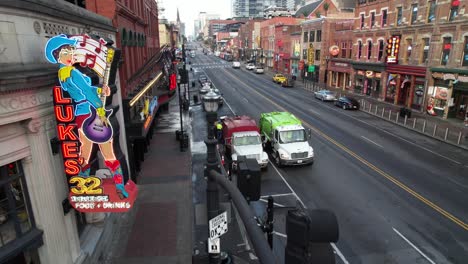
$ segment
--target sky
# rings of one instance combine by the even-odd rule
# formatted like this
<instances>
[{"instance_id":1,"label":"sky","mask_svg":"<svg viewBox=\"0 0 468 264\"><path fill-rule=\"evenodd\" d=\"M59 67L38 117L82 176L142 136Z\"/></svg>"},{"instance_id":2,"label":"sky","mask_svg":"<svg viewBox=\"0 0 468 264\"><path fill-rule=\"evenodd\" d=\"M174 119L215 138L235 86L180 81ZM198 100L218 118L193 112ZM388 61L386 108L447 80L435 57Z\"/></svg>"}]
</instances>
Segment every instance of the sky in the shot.
<instances>
[{"instance_id":1,"label":"sky","mask_svg":"<svg viewBox=\"0 0 468 264\"><path fill-rule=\"evenodd\" d=\"M165 9L162 16L170 21L176 21L177 13L177 8L179 9L179 13L181 22L185 23L186 31L187 36L193 35L194 25L194 20L198 18L198 14L201 12L205 12L209 14L219 14L221 19L231 18L231 11L232 7L231 0L157 0L158 3L162 5Z\"/></svg>"}]
</instances>

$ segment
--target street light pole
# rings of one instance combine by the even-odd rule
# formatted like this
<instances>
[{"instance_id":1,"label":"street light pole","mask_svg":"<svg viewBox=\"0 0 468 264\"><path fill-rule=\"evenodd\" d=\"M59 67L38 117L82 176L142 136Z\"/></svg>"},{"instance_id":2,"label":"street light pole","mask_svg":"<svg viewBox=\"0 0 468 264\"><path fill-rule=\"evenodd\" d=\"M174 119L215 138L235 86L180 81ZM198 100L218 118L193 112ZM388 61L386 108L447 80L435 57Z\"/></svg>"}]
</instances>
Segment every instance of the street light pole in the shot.
<instances>
[{"instance_id":1,"label":"street light pole","mask_svg":"<svg viewBox=\"0 0 468 264\"><path fill-rule=\"evenodd\" d=\"M181 78L179 74L177 77L178 95L179 99L179 103L180 123L180 128L179 135L180 151L185 153L187 145L188 141L187 135L185 133L183 127L183 119L182 106L181 91L180 86Z\"/></svg>"},{"instance_id":2,"label":"street light pole","mask_svg":"<svg viewBox=\"0 0 468 264\"><path fill-rule=\"evenodd\" d=\"M207 187L206 191L207 195L207 210L208 220L212 219L219 214L219 195L217 183L209 176L210 171L214 170L220 173L220 167L217 160L216 151L217 139L215 138L214 123L217 119L217 114L219 95L214 94L213 92L210 92L203 97L203 102L206 113L207 127L207 138L205 141L207 148L207 156L204 175L207 180ZM220 264L220 254L211 253L209 256L209 264ZM208 240L210 231L208 226Z\"/></svg>"}]
</instances>

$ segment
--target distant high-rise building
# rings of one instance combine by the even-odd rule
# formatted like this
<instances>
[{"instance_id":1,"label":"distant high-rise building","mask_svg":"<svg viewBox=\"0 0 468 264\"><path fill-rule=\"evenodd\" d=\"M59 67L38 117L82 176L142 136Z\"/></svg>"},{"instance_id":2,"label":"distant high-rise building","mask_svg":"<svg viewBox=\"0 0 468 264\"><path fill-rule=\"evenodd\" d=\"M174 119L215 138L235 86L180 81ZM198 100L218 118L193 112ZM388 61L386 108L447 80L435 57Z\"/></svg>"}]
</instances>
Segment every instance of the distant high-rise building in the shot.
<instances>
[{"instance_id":1,"label":"distant high-rise building","mask_svg":"<svg viewBox=\"0 0 468 264\"><path fill-rule=\"evenodd\" d=\"M295 5L297 5L298 0L233 0L232 11L232 17L253 17L251 18L259 17L263 17L263 12L265 8L273 6L281 7L285 7L289 9L294 10Z\"/></svg>"}]
</instances>

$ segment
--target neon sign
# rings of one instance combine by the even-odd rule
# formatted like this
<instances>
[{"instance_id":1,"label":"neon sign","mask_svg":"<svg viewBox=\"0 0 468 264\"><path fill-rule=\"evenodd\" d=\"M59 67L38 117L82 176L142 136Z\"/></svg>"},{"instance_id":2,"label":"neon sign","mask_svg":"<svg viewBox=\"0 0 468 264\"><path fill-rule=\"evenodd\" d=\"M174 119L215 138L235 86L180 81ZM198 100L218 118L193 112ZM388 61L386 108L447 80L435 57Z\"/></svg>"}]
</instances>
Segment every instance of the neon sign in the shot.
<instances>
[{"instance_id":1,"label":"neon sign","mask_svg":"<svg viewBox=\"0 0 468 264\"><path fill-rule=\"evenodd\" d=\"M133 206L138 190L134 182L129 179L125 181L127 175L126 160L122 154L117 139L114 143L114 132L111 121L113 110L108 108L106 102L107 97L111 95L111 89L114 85L116 72L120 56L120 51L112 47L112 43L100 38L91 37L87 35L66 36L62 34L49 39L45 48L46 59L52 63L59 64L58 78L61 85L53 87L54 112L56 117L58 138L61 143L64 169L69 185L69 201L76 210L83 212L126 212ZM99 163L93 161L92 157L97 157L96 152L98 148L101 153L109 177L99 177L91 173L92 165ZM99 76L100 84L93 84L91 78L82 73L77 67L78 63L82 67L87 67Z\"/></svg>"},{"instance_id":2,"label":"neon sign","mask_svg":"<svg viewBox=\"0 0 468 264\"><path fill-rule=\"evenodd\" d=\"M386 63L393 64L399 63L398 62L398 57L400 42L400 36L398 35L393 35L388 41L387 48L387 52Z\"/></svg>"}]
</instances>

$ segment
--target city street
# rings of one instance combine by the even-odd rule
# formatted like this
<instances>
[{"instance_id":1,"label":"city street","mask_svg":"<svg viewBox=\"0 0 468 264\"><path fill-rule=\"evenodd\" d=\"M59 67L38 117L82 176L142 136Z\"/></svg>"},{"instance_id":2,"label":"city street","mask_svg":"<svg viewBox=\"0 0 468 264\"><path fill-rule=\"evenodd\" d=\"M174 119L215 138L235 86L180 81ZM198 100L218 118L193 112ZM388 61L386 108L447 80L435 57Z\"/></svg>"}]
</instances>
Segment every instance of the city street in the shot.
<instances>
[{"instance_id":1,"label":"city street","mask_svg":"<svg viewBox=\"0 0 468 264\"><path fill-rule=\"evenodd\" d=\"M258 216L264 215L267 196L272 195L275 200L275 254L283 264L285 240L285 213L298 202L309 208L325 208L333 211L337 215L340 231L340 241L334 245L337 263L465 263L468 258L468 155L467 151L448 145L386 122L360 111L346 111L334 106L332 102L323 102L315 99L312 93L299 88L284 88L272 82L269 74L257 74L246 70L242 63L241 69L232 69L232 62L224 61L213 55L204 55L199 47L194 58L189 58L194 75L205 74L222 93L226 102L225 107L238 115L250 115L258 121L261 113L276 111L289 111L302 120L305 127L312 130L311 144L315 153L315 163L311 166L278 168L271 161L267 171L262 172L262 200L251 205Z\"/></svg>"}]
</instances>

